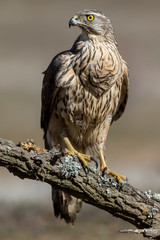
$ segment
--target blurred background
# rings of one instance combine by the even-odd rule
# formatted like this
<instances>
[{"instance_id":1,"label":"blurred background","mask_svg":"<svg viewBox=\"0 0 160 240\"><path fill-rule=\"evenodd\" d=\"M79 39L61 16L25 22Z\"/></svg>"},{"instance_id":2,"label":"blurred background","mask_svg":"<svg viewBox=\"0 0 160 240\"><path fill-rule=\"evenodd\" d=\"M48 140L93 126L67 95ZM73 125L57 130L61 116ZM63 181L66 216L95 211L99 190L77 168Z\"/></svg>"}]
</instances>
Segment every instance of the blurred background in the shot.
<instances>
[{"instance_id":1,"label":"blurred background","mask_svg":"<svg viewBox=\"0 0 160 240\"><path fill-rule=\"evenodd\" d=\"M63 1L59 0L0 0L0 119L0 137L10 139L16 143L32 138L36 141L37 145L43 146L42 131L40 127L40 97L43 77L41 73L45 70L53 57L62 50L69 49L80 32L78 28L68 29L68 21L77 11L85 8L101 10L111 19L121 55L128 62L130 73L130 85L129 100L125 113L120 120L114 123L110 130L107 144L108 160L110 168L127 176L130 183L144 191L150 189L159 192L160 168L159 156L160 152L160 104L160 77L160 31L159 27L160 17L160 0L136 0L132 1L124 0L96 0L88 1L84 0L78 1L69 0ZM66 226L64 222L54 218L52 213L51 190L49 185L29 180L21 180L10 174L5 168L0 168L0 240L17 239L26 240L37 239L41 240L82 239L110 239L118 240L133 239L144 239L140 236L124 235L117 232L121 229L134 227L119 219L113 218L110 214L85 204L73 228Z\"/></svg>"}]
</instances>

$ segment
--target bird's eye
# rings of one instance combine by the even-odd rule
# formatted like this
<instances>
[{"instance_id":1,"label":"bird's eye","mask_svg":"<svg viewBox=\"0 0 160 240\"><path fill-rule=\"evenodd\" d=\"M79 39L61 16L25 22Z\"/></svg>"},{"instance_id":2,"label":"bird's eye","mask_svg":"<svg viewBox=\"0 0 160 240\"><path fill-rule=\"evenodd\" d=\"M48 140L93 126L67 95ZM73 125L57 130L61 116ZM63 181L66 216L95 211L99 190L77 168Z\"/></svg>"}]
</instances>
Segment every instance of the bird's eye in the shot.
<instances>
[{"instance_id":1,"label":"bird's eye","mask_svg":"<svg viewBox=\"0 0 160 240\"><path fill-rule=\"evenodd\" d=\"M87 18L90 22L91 21L94 19L94 16L92 15L88 15Z\"/></svg>"}]
</instances>

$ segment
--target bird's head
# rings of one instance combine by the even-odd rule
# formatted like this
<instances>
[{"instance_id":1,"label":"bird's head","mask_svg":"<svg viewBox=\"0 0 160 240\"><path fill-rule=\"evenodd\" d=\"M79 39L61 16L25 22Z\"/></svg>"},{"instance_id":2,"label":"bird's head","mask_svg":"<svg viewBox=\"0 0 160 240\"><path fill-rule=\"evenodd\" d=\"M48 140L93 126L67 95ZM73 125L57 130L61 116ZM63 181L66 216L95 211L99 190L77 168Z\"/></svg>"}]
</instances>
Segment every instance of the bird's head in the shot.
<instances>
[{"instance_id":1,"label":"bird's head","mask_svg":"<svg viewBox=\"0 0 160 240\"><path fill-rule=\"evenodd\" d=\"M99 11L95 10L83 10L78 12L70 19L69 23L69 27L73 26L77 26L81 28L83 32L85 32L88 36L88 34L93 35L99 35L107 37L107 35L113 35L114 37L112 25L110 21L104 14Z\"/></svg>"}]
</instances>

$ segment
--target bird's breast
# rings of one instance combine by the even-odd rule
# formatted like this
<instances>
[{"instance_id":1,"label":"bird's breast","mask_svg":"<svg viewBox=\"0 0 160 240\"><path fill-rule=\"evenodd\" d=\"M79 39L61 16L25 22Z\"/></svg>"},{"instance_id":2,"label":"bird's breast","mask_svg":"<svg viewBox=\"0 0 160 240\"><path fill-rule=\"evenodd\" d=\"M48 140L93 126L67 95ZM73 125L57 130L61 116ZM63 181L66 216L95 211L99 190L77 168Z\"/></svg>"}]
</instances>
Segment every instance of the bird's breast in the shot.
<instances>
[{"instance_id":1,"label":"bird's breast","mask_svg":"<svg viewBox=\"0 0 160 240\"><path fill-rule=\"evenodd\" d=\"M65 88L65 91L61 90L58 97L56 101L56 111L59 116L64 119L67 126L74 124L74 126L80 129L85 132L88 128L93 129L99 124L103 124L101 123L105 122L108 117L108 116L112 116L118 104L118 90L117 93L113 90L112 89L101 96L102 97L97 98L82 85L78 84L75 84L77 85L67 88Z\"/></svg>"},{"instance_id":2,"label":"bird's breast","mask_svg":"<svg viewBox=\"0 0 160 240\"><path fill-rule=\"evenodd\" d=\"M72 80L72 84L64 85L66 86L61 85L58 96L56 98L55 103L55 107L54 111L65 123L66 127L70 133L71 136L73 132L76 137L79 136L79 139L83 140L86 133L88 133L87 137L94 135L91 133L97 129L96 133L98 134L100 129L105 131L106 126L116 112L120 97L121 87L122 83L121 78L121 57L117 52L112 49L108 49L101 45L98 45L93 47L89 47L86 45L83 50L76 54L72 56L71 61L70 68L72 68L74 77ZM65 75L63 75L63 80L67 81L68 77Z\"/></svg>"},{"instance_id":3,"label":"bird's breast","mask_svg":"<svg viewBox=\"0 0 160 240\"><path fill-rule=\"evenodd\" d=\"M122 61L121 57L118 52L117 48L109 47L99 43L98 43L94 45L85 44L87 45L76 55L76 61L72 61L77 63L73 64L73 68L81 83L82 84L86 87L87 87L89 91L97 97L101 96L105 91L109 90L119 77L121 77L122 65Z\"/></svg>"}]
</instances>

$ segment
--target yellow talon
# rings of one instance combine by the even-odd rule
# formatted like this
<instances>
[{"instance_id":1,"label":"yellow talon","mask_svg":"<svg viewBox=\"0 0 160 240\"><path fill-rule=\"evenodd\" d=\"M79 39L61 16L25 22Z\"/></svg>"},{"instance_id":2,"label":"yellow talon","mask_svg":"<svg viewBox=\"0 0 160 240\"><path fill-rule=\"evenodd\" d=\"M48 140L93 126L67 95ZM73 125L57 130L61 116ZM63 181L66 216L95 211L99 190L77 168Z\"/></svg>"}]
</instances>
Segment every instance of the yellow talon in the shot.
<instances>
[{"instance_id":1,"label":"yellow talon","mask_svg":"<svg viewBox=\"0 0 160 240\"><path fill-rule=\"evenodd\" d=\"M79 152L75 149L74 148L71 143L67 137L64 137L64 141L67 147L65 150L65 152L66 154L76 156L83 162L85 168L87 165L87 161L91 162L89 161L91 161L91 157L89 155L83 154Z\"/></svg>"},{"instance_id":2,"label":"yellow talon","mask_svg":"<svg viewBox=\"0 0 160 240\"><path fill-rule=\"evenodd\" d=\"M107 166L106 162L104 158L104 155L102 150L100 150L100 160L101 168L100 168L103 174L106 172L106 173L111 175L117 179L118 183L122 184L124 182L122 181L126 181L127 180L126 176L122 175L119 174L115 172L110 170Z\"/></svg>"},{"instance_id":3,"label":"yellow talon","mask_svg":"<svg viewBox=\"0 0 160 240\"><path fill-rule=\"evenodd\" d=\"M117 179L118 183L120 183L121 184L124 180L125 182L127 178L125 177L127 176L121 175L115 172L110 170L110 169L107 168L107 169L106 173L111 175L115 177Z\"/></svg>"},{"instance_id":4,"label":"yellow talon","mask_svg":"<svg viewBox=\"0 0 160 240\"><path fill-rule=\"evenodd\" d=\"M87 166L87 162L83 156L84 155L80 153L74 149L73 151L72 149L72 151L66 148L65 149L65 153L72 156L77 156L83 163L85 167Z\"/></svg>"}]
</instances>

